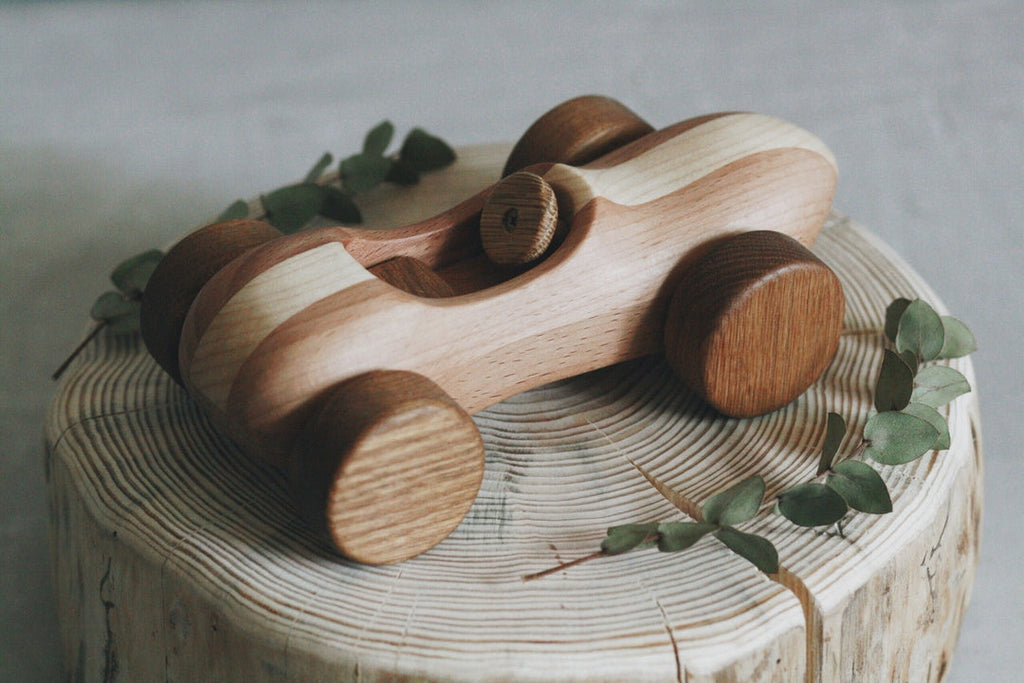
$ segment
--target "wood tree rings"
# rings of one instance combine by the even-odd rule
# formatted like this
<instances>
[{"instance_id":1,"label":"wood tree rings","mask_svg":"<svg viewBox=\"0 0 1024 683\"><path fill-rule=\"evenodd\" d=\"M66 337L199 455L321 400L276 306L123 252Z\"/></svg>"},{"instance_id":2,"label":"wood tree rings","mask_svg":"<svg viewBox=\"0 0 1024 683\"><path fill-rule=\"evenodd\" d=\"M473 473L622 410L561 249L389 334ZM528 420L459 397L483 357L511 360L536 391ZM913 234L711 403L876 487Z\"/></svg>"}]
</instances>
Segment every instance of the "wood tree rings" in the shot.
<instances>
[{"instance_id":1,"label":"wood tree rings","mask_svg":"<svg viewBox=\"0 0 1024 683\"><path fill-rule=\"evenodd\" d=\"M541 257L549 247L555 235L558 218L558 205L554 190L543 178L530 172L520 171L506 177L494 187L485 204L480 217L480 232L483 249L492 262L501 265L525 265Z\"/></svg>"},{"instance_id":2,"label":"wood tree rings","mask_svg":"<svg viewBox=\"0 0 1024 683\"><path fill-rule=\"evenodd\" d=\"M603 96L581 96L558 105L539 118L518 141L510 153L502 173L503 177L537 163L552 162L578 166L588 163L609 152L653 131L653 127L619 102Z\"/></svg>"},{"instance_id":3,"label":"wood tree rings","mask_svg":"<svg viewBox=\"0 0 1024 683\"><path fill-rule=\"evenodd\" d=\"M665 331L665 354L669 363L686 384L720 412L736 417L750 417L777 410L802 394L830 363L839 345L845 306L842 286L835 274L799 242L778 232L756 231L725 238L710 246L693 265L686 268L669 305Z\"/></svg>"},{"instance_id":4,"label":"wood tree rings","mask_svg":"<svg viewBox=\"0 0 1024 683\"><path fill-rule=\"evenodd\" d=\"M895 296L921 297L942 308L933 291L901 259L864 228L836 214L828 221L813 251L836 272L846 291L847 307L838 352L824 375L794 402L765 417L740 420L723 417L687 390L658 356L632 361L519 394L474 416L487 454L481 489L467 516L445 541L414 559L394 565L366 566L344 561L298 517L284 472L242 455L148 356L137 338L102 334L65 373L48 420L46 471L50 495L55 579L67 679L100 679L116 670L118 680L609 681L940 681L945 676L974 579L981 508L981 466L978 406L974 392L943 408L953 434L951 447L904 466L880 468L895 503L891 515L852 514L841 537L832 529L799 529L766 510L741 529L766 536L777 546L783 571L768 578L709 537L677 556L650 550L597 559L532 582L522 577L592 553L612 524L685 519L712 494L757 473L765 477L769 495L813 477L829 410L848 418L851 434L863 430L882 354L884 308ZM424 178L430 189L379 195L381 204L362 207L366 216L386 206L409 220L415 201L447 197L450 206L496 180L508 147L462 150L456 167ZM974 382L970 359L949 362Z\"/></svg>"}]
</instances>

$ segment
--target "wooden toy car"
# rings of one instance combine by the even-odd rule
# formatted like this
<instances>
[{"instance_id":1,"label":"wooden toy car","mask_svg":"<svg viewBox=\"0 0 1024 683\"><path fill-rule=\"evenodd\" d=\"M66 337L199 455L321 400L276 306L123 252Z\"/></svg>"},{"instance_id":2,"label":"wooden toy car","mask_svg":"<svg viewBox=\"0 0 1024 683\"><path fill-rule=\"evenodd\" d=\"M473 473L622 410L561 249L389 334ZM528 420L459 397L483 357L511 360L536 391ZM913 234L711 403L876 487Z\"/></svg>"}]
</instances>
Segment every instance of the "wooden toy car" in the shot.
<instances>
[{"instance_id":1,"label":"wooden toy car","mask_svg":"<svg viewBox=\"0 0 1024 683\"><path fill-rule=\"evenodd\" d=\"M703 116L656 131L623 106L606 98L584 97L559 105L536 122L513 149L502 181L437 217L387 232L333 226L284 236L257 220L208 225L185 238L168 253L151 279L143 302L143 335L155 359L183 384L197 403L249 453L287 469L298 505L342 554L359 562L386 563L407 559L439 543L456 527L476 497L484 469L484 446L470 415L525 389L639 356L663 352L680 379L717 409L738 418L769 412L793 400L823 372L837 348L845 302L836 275L808 251L830 209L836 178L834 158L816 137L781 120L746 112Z\"/></svg>"}]
</instances>

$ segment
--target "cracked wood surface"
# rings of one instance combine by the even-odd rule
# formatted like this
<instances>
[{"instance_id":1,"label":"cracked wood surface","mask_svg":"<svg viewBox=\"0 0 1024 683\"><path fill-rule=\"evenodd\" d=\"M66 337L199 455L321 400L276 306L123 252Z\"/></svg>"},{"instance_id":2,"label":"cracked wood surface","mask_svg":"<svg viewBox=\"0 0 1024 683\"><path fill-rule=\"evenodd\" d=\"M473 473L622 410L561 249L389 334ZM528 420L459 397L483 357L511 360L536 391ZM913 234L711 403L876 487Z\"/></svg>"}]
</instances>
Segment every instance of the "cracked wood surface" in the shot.
<instances>
[{"instance_id":1,"label":"cracked wood surface","mask_svg":"<svg viewBox=\"0 0 1024 683\"><path fill-rule=\"evenodd\" d=\"M853 515L840 536L829 530L796 528L766 511L742 529L766 535L779 549L782 572L767 578L709 537L681 555L645 551L587 562L532 582L521 577L594 552L609 524L680 518L715 492L752 474L765 475L770 494L813 475L827 410L839 412L859 431L866 417L882 347L881 320L885 305L895 296L920 296L941 307L928 286L883 244L859 226L835 214L814 249L842 278L849 302L839 354L825 375L797 402L766 417L740 421L717 416L684 391L657 357L634 361L522 393L475 416L488 452L483 488L468 517L447 541L416 559L389 567L361 567L336 558L303 526L289 502L281 473L247 459L215 429L146 354L137 339L101 336L66 374L47 427L47 461L57 582L67 675L88 680L645 680L730 681L941 680L948 666L974 575L980 511L980 448L975 393L958 399L948 409L953 446L901 467L880 468L895 500L892 515ZM425 179L419 189L376 190L364 200L368 224L399 224L440 211L497 176L507 147L465 149L458 166ZM974 380L968 359L952 364Z\"/></svg>"}]
</instances>

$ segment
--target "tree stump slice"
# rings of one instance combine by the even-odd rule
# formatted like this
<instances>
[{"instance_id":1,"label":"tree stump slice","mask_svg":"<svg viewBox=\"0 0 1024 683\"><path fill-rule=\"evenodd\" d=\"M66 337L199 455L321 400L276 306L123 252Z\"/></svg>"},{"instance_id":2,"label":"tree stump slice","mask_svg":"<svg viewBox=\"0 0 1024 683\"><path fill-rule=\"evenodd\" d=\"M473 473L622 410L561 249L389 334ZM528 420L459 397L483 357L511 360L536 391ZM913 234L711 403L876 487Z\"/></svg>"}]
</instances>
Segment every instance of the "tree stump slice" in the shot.
<instances>
[{"instance_id":1,"label":"tree stump slice","mask_svg":"<svg viewBox=\"0 0 1024 683\"><path fill-rule=\"evenodd\" d=\"M884 308L894 296L921 297L943 310L929 286L871 233L834 213L813 249L842 279L848 301L840 350L825 375L794 403L766 417L738 420L718 416L677 383L661 357L630 362L525 392L474 416L486 445L484 485L467 518L447 540L414 560L391 566L360 566L338 558L302 524L288 497L282 472L241 455L148 356L137 336L100 335L64 376L45 430L56 582L67 678L93 680L782 681L942 681L953 651L975 572L981 504L980 420L974 392L945 407L953 446L904 466L880 468L893 496L894 512L883 516L855 513L840 536L832 529L798 528L767 510L740 528L767 536L779 549L781 572L767 577L709 536L678 555L644 551L595 559L532 581L522 577L595 552L611 524L681 519L713 493L756 473L765 477L770 495L813 476L829 409L846 417L854 434L863 428L882 355ZM455 167L425 176L419 188L378 188L361 200L368 225L399 225L440 211L498 179L508 146L464 148ZM949 362L974 383L969 359Z\"/></svg>"}]
</instances>

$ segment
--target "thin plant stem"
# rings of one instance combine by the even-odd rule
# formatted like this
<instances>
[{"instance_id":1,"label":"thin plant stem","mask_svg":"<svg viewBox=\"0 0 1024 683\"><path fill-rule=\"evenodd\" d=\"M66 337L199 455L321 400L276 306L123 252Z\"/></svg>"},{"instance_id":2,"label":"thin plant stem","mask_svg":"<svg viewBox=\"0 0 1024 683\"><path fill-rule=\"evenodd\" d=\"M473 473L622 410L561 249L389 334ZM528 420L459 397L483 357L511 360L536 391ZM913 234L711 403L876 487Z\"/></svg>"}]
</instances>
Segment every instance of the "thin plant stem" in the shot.
<instances>
[{"instance_id":1,"label":"thin plant stem","mask_svg":"<svg viewBox=\"0 0 1024 683\"><path fill-rule=\"evenodd\" d=\"M51 379L55 381L59 379L70 365L71 363L84 349L107 325L109 321L103 320L98 322L85 338L75 348L65 360L52 375Z\"/></svg>"}]
</instances>

